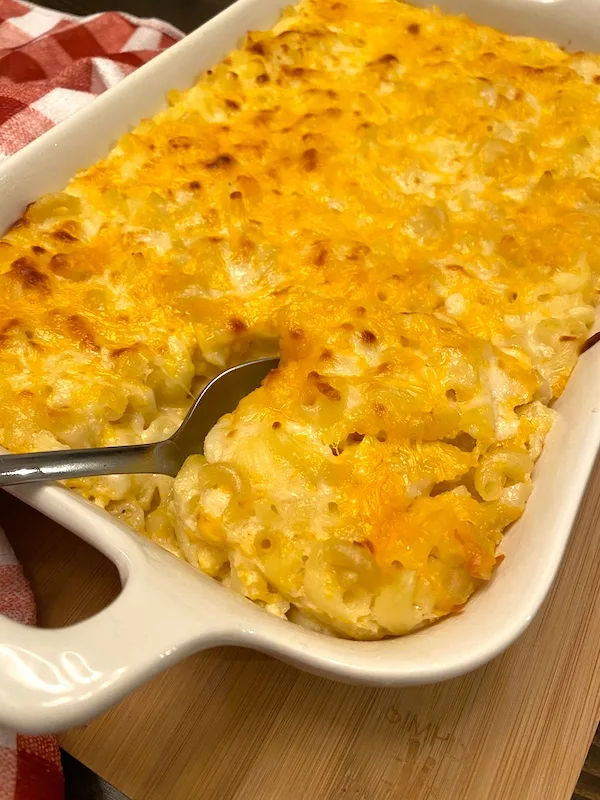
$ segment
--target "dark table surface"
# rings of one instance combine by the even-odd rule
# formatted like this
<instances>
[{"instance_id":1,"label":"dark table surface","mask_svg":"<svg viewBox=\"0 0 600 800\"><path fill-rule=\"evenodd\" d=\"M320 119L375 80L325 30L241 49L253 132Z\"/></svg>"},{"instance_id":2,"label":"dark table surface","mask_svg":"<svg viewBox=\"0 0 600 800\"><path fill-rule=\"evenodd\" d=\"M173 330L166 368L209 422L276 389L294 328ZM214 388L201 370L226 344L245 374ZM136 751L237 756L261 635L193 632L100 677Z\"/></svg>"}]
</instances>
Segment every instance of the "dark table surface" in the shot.
<instances>
[{"instance_id":1,"label":"dark table surface","mask_svg":"<svg viewBox=\"0 0 600 800\"><path fill-rule=\"evenodd\" d=\"M120 0L116 6L108 0L43 0L44 5L75 14L87 14L100 11L113 10L125 11L140 16L153 16L166 19L184 31L189 32L230 4L227 0ZM600 800L600 728L599 728L577 787L573 800Z\"/></svg>"},{"instance_id":2,"label":"dark table surface","mask_svg":"<svg viewBox=\"0 0 600 800\"><path fill-rule=\"evenodd\" d=\"M61 10L76 14L88 14L92 12L111 10L117 10L129 12L138 16L155 17L166 19L184 31L189 33L231 3L226 0L121 0L112 3L108 0L40 0L41 4Z\"/></svg>"}]
</instances>

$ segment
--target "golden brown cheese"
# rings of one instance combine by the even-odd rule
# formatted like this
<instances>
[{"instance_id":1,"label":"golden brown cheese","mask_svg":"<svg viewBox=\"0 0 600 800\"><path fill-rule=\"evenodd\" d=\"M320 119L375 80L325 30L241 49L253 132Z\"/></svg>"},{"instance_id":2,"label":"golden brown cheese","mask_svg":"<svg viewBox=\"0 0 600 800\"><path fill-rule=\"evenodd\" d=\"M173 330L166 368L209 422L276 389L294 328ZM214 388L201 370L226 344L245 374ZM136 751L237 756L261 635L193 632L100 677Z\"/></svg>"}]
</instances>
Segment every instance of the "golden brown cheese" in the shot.
<instances>
[{"instance_id":1,"label":"golden brown cheese","mask_svg":"<svg viewBox=\"0 0 600 800\"><path fill-rule=\"evenodd\" d=\"M502 532L522 511L531 486L531 470L555 413L546 406L562 392L591 324L598 295L600 212L600 57L566 53L548 42L507 36L464 19L387 0L305 0L287 11L271 32L255 33L186 92L171 92L169 107L122 138L104 160L77 175L64 191L33 203L0 242L0 443L14 451L155 441L174 431L202 383L224 367L260 355L282 352L282 367L209 434L204 455L189 460L176 482L160 476L121 476L74 482L76 488L163 545L277 614L360 639L403 633L458 608L492 573Z\"/></svg>"}]
</instances>

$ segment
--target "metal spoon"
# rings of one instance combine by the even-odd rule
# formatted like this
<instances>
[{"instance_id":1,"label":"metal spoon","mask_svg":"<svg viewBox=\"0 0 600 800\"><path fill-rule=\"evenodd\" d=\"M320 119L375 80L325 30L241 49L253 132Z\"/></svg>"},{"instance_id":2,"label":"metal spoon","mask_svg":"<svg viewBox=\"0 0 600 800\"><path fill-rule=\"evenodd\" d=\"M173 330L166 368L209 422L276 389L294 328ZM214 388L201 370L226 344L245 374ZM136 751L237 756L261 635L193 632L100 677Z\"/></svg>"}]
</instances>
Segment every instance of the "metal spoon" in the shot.
<instances>
[{"instance_id":1,"label":"metal spoon","mask_svg":"<svg viewBox=\"0 0 600 800\"><path fill-rule=\"evenodd\" d=\"M5 486L35 482L115 474L149 473L176 476L188 456L202 452L204 440L209 431L222 415L234 409L241 399L257 387L271 370L278 366L279 358L263 358L230 368L217 376L204 388L192 406L179 429L169 439L157 443L100 448L76 449L20 454L0 455L0 486Z\"/></svg>"}]
</instances>

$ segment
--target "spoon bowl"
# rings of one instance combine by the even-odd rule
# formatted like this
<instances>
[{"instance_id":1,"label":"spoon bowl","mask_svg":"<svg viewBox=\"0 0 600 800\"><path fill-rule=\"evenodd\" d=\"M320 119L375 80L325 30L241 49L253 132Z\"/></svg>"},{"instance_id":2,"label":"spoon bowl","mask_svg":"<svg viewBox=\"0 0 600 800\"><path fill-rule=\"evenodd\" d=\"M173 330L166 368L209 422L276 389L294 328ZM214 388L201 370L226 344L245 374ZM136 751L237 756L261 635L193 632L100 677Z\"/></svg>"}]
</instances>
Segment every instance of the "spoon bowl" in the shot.
<instances>
[{"instance_id":1,"label":"spoon bowl","mask_svg":"<svg viewBox=\"0 0 600 800\"><path fill-rule=\"evenodd\" d=\"M68 479L116 474L137 474L146 473L176 476L188 456L202 452L205 437L220 417L234 409L242 398L258 387L270 371L278 366L279 357L270 357L247 362L230 368L219 374L206 385L195 401L178 430L168 439L157 443L97 448L74 449L32 453L0 455L0 487L42 481Z\"/></svg>"}]
</instances>

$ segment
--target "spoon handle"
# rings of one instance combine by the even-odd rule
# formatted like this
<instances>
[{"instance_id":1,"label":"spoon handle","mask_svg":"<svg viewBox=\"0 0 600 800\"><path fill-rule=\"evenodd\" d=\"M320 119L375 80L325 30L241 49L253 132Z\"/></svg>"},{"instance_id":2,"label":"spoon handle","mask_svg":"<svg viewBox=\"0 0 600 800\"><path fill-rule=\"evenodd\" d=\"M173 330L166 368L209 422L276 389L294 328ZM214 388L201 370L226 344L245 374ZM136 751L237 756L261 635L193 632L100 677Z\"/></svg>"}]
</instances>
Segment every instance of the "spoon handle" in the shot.
<instances>
[{"instance_id":1,"label":"spoon handle","mask_svg":"<svg viewBox=\"0 0 600 800\"><path fill-rule=\"evenodd\" d=\"M36 482L116 474L148 473L176 475L181 463L177 446L169 440L159 443L101 448L75 449L32 453L0 455L0 486L6 486Z\"/></svg>"}]
</instances>

